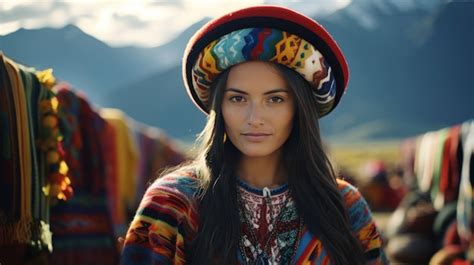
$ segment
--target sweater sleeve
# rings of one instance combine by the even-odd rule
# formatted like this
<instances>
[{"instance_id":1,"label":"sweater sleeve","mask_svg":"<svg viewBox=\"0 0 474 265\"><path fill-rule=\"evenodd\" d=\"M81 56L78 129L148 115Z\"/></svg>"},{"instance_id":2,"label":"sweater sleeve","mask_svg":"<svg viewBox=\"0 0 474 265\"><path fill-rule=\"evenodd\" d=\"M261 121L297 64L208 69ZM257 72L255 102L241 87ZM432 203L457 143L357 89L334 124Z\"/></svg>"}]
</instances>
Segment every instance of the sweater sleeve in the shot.
<instances>
[{"instance_id":1,"label":"sweater sleeve","mask_svg":"<svg viewBox=\"0 0 474 265\"><path fill-rule=\"evenodd\" d=\"M189 177L168 176L168 175L159 179L151 186L147 190L143 197L139 207L127 233L122 251L121 264L125 265L132 264L136 265L165 264L185 264L185 249L186 243L195 231L196 225L197 215L191 199L189 195L189 185L191 181Z\"/></svg>"},{"instance_id":2,"label":"sweater sleeve","mask_svg":"<svg viewBox=\"0 0 474 265\"><path fill-rule=\"evenodd\" d=\"M383 250L381 234L374 221L369 207L366 201L360 193L355 187L343 180L338 180L339 188L343 196L347 209L352 232L360 242L364 252L364 255L367 265L384 265L389 263Z\"/></svg>"}]
</instances>

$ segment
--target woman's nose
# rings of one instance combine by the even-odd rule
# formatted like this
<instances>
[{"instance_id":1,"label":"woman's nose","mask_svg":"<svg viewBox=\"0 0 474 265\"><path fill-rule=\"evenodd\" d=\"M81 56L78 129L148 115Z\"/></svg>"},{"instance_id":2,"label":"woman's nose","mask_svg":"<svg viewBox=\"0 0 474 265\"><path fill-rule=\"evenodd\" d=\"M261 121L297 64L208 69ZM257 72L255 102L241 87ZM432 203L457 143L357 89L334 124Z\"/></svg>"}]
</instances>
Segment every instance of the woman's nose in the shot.
<instances>
[{"instance_id":1,"label":"woman's nose","mask_svg":"<svg viewBox=\"0 0 474 265\"><path fill-rule=\"evenodd\" d=\"M263 106L261 106L257 103L251 103L253 104L249 104L247 119L248 125L254 126L263 125L264 123L264 111Z\"/></svg>"}]
</instances>

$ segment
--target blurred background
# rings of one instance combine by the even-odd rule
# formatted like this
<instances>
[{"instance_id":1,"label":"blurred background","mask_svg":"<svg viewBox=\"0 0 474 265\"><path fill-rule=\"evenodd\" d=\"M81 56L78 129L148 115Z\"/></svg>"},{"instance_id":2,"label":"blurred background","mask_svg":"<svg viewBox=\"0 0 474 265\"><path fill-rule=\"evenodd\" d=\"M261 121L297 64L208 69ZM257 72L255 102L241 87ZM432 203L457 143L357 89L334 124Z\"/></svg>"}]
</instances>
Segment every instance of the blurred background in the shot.
<instances>
[{"instance_id":1,"label":"blurred background","mask_svg":"<svg viewBox=\"0 0 474 265\"><path fill-rule=\"evenodd\" d=\"M57 161L49 163L47 168L64 160L69 166L68 180L75 193L68 196L65 184L54 195L60 200L51 204L51 216L37 219L51 220L54 250L63 251L64 255L35 261L72 264L80 260L72 248L83 248L95 254L83 229L83 245L73 242L82 226L54 232L54 223L66 226L64 214L74 212L66 204L73 205L75 199L91 195L103 198L112 220L109 228L103 228L110 233L109 241L91 241L104 248L115 244L114 238L124 233L148 182L154 178L156 171L187 159L196 135L203 129L206 117L191 103L184 89L181 72L181 61L186 43L196 30L214 17L239 8L261 4L273 4L287 6L313 18L323 25L337 41L348 60L350 75L348 89L335 111L321 120L322 134L338 175L352 181L361 191L371 206L375 217L384 234L387 252L394 264L445 264L473 259L472 230L472 182L474 169L472 155L474 104L474 2L469 0L364 0L262 1L213 1L209 0L141 1L109 0L105 1L3 0L0 4L0 50L12 63L36 68L30 72L52 68L56 86L48 89L64 108L55 112L59 122L59 142L63 141ZM89 166L85 169L68 152L81 153L83 159L95 151L74 143L74 137L86 142L102 144L101 162L112 161L108 171L96 174L108 177L100 187L101 193L84 184ZM103 123L97 133L101 134L110 123L116 140L107 145L96 139L89 141L95 134L87 131L84 117L74 111L74 99L81 102ZM120 187L110 187L110 178L124 185L131 182L119 174L121 170L128 170L133 177L134 192L130 195ZM21 258L26 261L39 256L44 247L36 246L36 253L27 243ZM130 141L130 156L112 155L107 148L123 149L123 139ZM3 238L0 242L0 254L5 255L15 245ZM53 169L45 171L44 186L54 186L50 176ZM113 264L117 254L112 251L108 260L102 262ZM11 208L8 197L3 197L3 208ZM461 183L471 188L470 192L460 192ZM453 223L456 231L447 238L449 226ZM78 133L70 127L72 116L75 120ZM49 148L36 151L47 158ZM130 129L125 134L117 132L121 127ZM76 264L95 264L85 259ZM455 191L451 198L445 194L450 189ZM110 205L110 200L119 200L119 205ZM153 141L153 151L146 150ZM136 162L126 167L126 160ZM31 143L39 141L33 135ZM46 77L41 83L46 88Z\"/></svg>"}]
</instances>

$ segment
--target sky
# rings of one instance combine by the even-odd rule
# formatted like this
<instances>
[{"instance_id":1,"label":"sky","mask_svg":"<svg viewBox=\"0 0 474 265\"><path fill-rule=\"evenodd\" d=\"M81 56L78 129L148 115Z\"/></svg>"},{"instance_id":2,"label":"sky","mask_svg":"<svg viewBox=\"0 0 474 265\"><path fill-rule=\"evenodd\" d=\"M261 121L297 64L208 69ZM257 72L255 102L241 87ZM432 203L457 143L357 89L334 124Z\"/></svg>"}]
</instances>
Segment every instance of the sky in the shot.
<instances>
[{"instance_id":1,"label":"sky","mask_svg":"<svg viewBox=\"0 0 474 265\"><path fill-rule=\"evenodd\" d=\"M161 45L171 40L192 24L206 17L215 17L233 10L254 5L265 4L283 5L309 15L330 13L348 5L352 0L308 0L294 1L272 0L185 0L161 0L157 1L143 0L84 0L68 1L46 0L0 0L0 35L6 35L21 28L32 29L47 27L60 28L68 24L74 24L89 34L113 47L128 46L153 47Z\"/></svg>"}]
</instances>

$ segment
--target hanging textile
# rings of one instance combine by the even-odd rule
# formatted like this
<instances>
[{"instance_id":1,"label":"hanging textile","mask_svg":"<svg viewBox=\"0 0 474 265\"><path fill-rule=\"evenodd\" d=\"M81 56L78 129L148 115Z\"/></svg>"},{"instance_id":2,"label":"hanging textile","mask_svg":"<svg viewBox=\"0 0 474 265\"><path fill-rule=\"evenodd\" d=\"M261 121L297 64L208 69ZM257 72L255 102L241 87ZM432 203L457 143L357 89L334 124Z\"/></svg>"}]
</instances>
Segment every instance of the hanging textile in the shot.
<instances>
[{"instance_id":1,"label":"hanging textile","mask_svg":"<svg viewBox=\"0 0 474 265\"><path fill-rule=\"evenodd\" d=\"M414 164L416 152L416 138L410 138L403 141L400 148L401 157L402 159L401 163L403 171L403 178L406 185L410 188L416 187L416 179L414 169L415 165Z\"/></svg>"},{"instance_id":2,"label":"hanging textile","mask_svg":"<svg viewBox=\"0 0 474 265\"><path fill-rule=\"evenodd\" d=\"M427 192L430 188L432 181L433 171L435 140L436 142L436 134L433 132L429 132L422 136L419 145L415 161L415 173L417 176L419 189L423 192Z\"/></svg>"},{"instance_id":3,"label":"hanging textile","mask_svg":"<svg viewBox=\"0 0 474 265\"><path fill-rule=\"evenodd\" d=\"M443 199L445 204L452 202L457 200L459 181L460 168L461 168L458 164L459 157L462 157L460 145L460 125L456 125L449 129L446 141L445 141L442 159L441 171L439 187L440 193L443 194Z\"/></svg>"},{"instance_id":4,"label":"hanging textile","mask_svg":"<svg viewBox=\"0 0 474 265\"><path fill-rule=\"evenodd\" d=\"M169 138L168 138L164 132L156 128L145 125L138 122L134 121L132 126L136 135L141 156L139 163L139 169L136 186L134 210L138 205L146 189L160 174L159 170L170 166L174 166L184 161L185 157L178 149L177 145Z\"/></svg>"},{"instance_id":5,"label":"hanging textile","mask_svg":"<svg viewBox=\"0 0 474 265\"><path fill-rule=\"evenodd\" d=\"M456 212L457 233L466 243L474 240L473 234L474 224L474 197L473 193L474 165L474 121L472 120L448 128L444 128L437 131L428 132L419 136L415 139L409 139L404 142L401 149L406 160L403 162L408 176L414 173L419 191L429 195L434 208L438 211L442 211L445 206L453 203L457 203ZM414 149L415 156L410 156ZM412 170L409 165L413 165Z\"/></svg>"},{"instance_id":6,"label":"hanging textile","mask_svg":"<svg viewBox=\"0 0 474 265\"><path fill-rule=\"evenodd\" d=\"M474 185L474 120L463 124L461 129L464 154L462 166L461 179L457 209L457 213L458 229L460 237L468 243L474 241L473 230L474 232L474 191L473 193Z\"/></svg>"},{"instance_id":7,"label":"hanging textile","mask_svg":"<svg viewBox=\"0 0 474 265\"><path fill-rule=\"evenodd\" d=\"M439 192L440 190L440 183L441 171L443 159L443 155L445 144L448 134L448 128L440 130L436 133L435 145L435 149L433 150L434 156L433 169L432 178L432 182L430 192L431 199L436 210L440 210L444 205L444 194Z\"/></svg>"},{"instance_id":8,"label":"hanging textile","mask_svg":"<svg viewBox=\"0 0 474 265\"><path fill-rule=\"evenodd\" d=\"M20 65L0 54L0 93L1 97L0 120L1 127L0 138L1 153L0 158L0 198L0 259L6 263L10 261L40 264L47 264L48 254L53 250L49 220L49 199L53 194L49 192L51 177L58 169L54 167L62 162L60 154L56 158L56 162L45 165L49 157L48 151L58 150L60 141L57 135L53 135L50 147L45 145L45 131L58 128L50 127L47 119L42 115L46 113L44 106L52 104L52 93L50 89L47 75L34 69ZM63 185L54 196L63 192L62 188L67 189L69 185ZM49 108L50 114L54 112L53 108Z\"/></svg>"},{"instance_id":9,"label":"hanging textile","mask_svg":"<svg viewBox=\"0 0 474 265\"><path fill-rule=\"evenodd\" d=\"M51 69L40 71L16 63L0 54L0 264L118 264L119 247L116 240L118 236L123 236L135 210L149 183L156 178L161 169L181 163L185 158L173 142L160 130L135 121L119 110L98 110L88 102L86 96L74 90L66 83L57 83Z\"/></svg>"},{"instance_id":10,"label":"hanging textile","mask_svg":"<svg viewBox=\"0 0 474 265\"><path fill-rule=\"evenodd\" d=\"M84 96L71 90L67 84L61 83L54 87L59 103L60 126L64 132L63 149L64 147L66 161L69 166L69 174L75 188L75 196L66 202L59 202L51 207L51 227L53 234L53 244L55 249L52 258L52 264L116 264L118 260L113 230L107 201L103 154L102 144L105 122L91 107Z\"/></svg>"},{"instance_id":11,"label":"hanging textile","mask_svg":"<svg viewBox=\"0 0 474 265\"><path fill-rule=\"evenodd\" d=\"M474 260L474 184L474 119L451 127L429 132L404 141L401 147L404 169L404 176L411 180L415 179L415 185L408 202L413 205L401 204L391 218L390 223L397 228L392 230L386 250L395 262L419 263L416 259L424 254L414 242L419 238L424 240L423 247L428 247L427 257L432 257L430 264L437 264L441 261L440 257L445 257L444 261L447 265L446 254L455 249L459 264L471 264ZM455 257L451 252L451 260ZM415 247L418 251L412 252ZM428 262L428 258L423 263Z\"/></svg>"},{"instance_id":12,"label":"hanging textile","mask_svg":"<svg viewBox=\"0 0 474 265\"><path fill-rule=\"evenodd\" d=\"M405 140L402 146L402 152L406 161L403 162L405 166L406 175L414 174L416 181L416 187L422 192L429 193L434 206L438 210L442 209L444 205L457 200L460 187L460 177L463 166L463 160L466 155L463 151L465 143L461 138L463 134L461 127L466 125L467 121L464 125L457 125L436 131L428 132L413 139ZM410 162L410 153L414 151L415 155ZM411 164L414 168L409 168Z\"/></svg>"},{"instance_id":13,"label":"hanging textile","mask_svg":"<svg viewBox=\"0 0 474 265\"><path fill-rule=\"evenodd\" d=\"M131 208L135 196L136 178L138 170L138 150L129 125L129 119L122 111L115 109L101 109L100 112L101 117L107 121L113 128L115 133L115 153L110 155L114 156L116 163L114 172L116 172L116 192L117 196L114 200L118 201L119 207L111 209L115 227L116 234L123 235L126 231L126 221L128 218L127 209Z\"/></svg>"}]
</instances>

